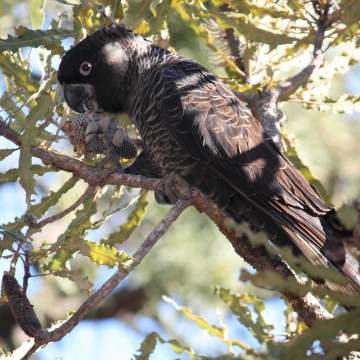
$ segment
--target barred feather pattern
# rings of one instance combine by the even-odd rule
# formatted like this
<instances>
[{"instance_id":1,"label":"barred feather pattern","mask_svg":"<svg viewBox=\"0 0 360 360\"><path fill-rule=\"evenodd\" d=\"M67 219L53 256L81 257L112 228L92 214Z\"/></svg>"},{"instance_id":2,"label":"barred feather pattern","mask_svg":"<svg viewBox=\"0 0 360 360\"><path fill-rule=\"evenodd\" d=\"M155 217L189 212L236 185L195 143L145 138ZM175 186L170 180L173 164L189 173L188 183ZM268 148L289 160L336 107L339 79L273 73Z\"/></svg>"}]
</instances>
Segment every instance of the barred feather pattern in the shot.
<instances>
[{"instance_id":1,"label":"barred feather pattern","mask_svg":"<svg viewBox=\"0 0 360 360\"><path fill-rule=\"evenodd\" d=\"M111 112L126 111L130 116L141 134L144 153L139 159L142 165L148 161L148 173L165 176L172 172L182 177L205 193L230 214L237 222L248 221L254 229L264 229L274 243L292 244L314 264L341 271L349 281L349 285L333 287L345 292L360 292L360 273L357 263L345 253L342 238L348 234L332 226L334 211L321 198L301 174L277 148L260 123L252 114L247 105L239 100L229 88L208 71L196 62L161 48L124 28L112 26L103 29L88 37L65 55L59 70L59 81L86 83L86 79L80 79L73 66L95 53L94 68L99 68L99 75L90 82L96 89L96 96L101 108ZM111 62L118 56L105 57L100 51L110 43L112 51L123 54L121 63ZM138 172L136 161L133 168Z\"/></svg>"},{"instance_id":2,"label":"barred feather pattern","mask_svg":"<svg viewBox=\"0 0 360 360\"><path fill-rule=\"evenodd\" d=\"M274 243L289 244L289 239L312 263L334 269L338 268L354 283L344 286L328 284L334 288L346 292L355 292L360 290L360 277L354 261L345 258L343 246L331 230L325 230L326 218L332 211L300 173L276 147L264 131L260 123L253 116L247 105L239 100L229 89L212 74L195 62L167 52L157 50L155 65L151 66L147 63L139 72L139 86L135 86L130 104L130 114L141 134L145 151L153 164L158 168L162 176L173 172L185 178L190 184L198 187L221 206L239 222L248 221L254 230L265 229Z\"/></svg>"}]
</instances>

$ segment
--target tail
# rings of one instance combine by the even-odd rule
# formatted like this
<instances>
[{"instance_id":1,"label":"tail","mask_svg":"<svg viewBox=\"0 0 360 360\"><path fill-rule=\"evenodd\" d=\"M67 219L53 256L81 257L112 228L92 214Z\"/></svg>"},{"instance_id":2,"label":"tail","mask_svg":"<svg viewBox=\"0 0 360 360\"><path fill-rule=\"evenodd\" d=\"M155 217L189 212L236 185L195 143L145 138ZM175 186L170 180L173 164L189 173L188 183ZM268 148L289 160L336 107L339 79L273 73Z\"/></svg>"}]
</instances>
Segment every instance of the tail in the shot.
<instances>
[{"instance_id":1,"label":"tail","mask_svg":"<svg viewBox=\"0 0 360 360\"><path fill-rule=\"evenodd\" d=\"M246 199L236 196L226 205L226 211L238 222L246 221L250 223L254 229L265 230L269 236L269 239L277 245L292 245L295 249L295 253L302 253L307 260L314 265L324 267L334 271L334 274L343 274L346 280L344 284L340 284L326 280L326 285L332 290L348 294L360 293L360 258L355 255L348 246L348 240L352 238L352 233L344 228L339 221L334 210L330 210L322 215L317 216L309 213L298 207L286 206L279 203L272 203L265 213L247 203ZM321 277L313 276L315 281L319 281ZM271 212L271 217L265 214Z\"/></svg>"},{"instance_id":2,"label":"tail","mask_svg":"<svg viewBox=\"0 0 360 360\"><path fill-rule=\"evenodd\" d=\"M335 272L343 274L348 281L344 284L340 284L327 280L326 285L332 290L348 294L352 293L356 293L360 294L360 258L357 258L351 248L347 245L352 238L352 233L344 228L338 219L334 209L319 217L313 216L297 209L296 214L296 221L291 226L285 225L284 228L290 239L295 245L305 256L312 264L323 266Z\"/></svg>"}]
</instances>

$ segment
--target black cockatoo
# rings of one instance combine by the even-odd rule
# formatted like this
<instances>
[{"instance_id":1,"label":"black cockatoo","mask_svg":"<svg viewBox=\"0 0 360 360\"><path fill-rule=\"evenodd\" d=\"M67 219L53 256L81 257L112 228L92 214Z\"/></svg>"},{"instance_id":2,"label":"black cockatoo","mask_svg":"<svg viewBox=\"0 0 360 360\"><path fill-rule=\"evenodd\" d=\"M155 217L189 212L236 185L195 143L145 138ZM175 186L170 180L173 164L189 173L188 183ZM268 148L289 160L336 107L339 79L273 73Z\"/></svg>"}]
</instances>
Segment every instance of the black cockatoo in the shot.
<instances>
[{"instance_id":1,"label":"black cockatoo","mask_svg":"<svg viewBox=\"0 0 360 360\"><path fill-rule=\"evenodd\" d=\"M142 171L149 175L161 177L174 173L205 193L238 222L247 221L255 228L265 230L273 242L293 245L312 263L340 270L350 282L341 290L355 292L360 290L360 273L356 261L346 254L342 240L343 234L333 223L334 212L275 145L265 132L261 124L252 114L247 105L243 102L222 82L197 62L164 49L123 27L113 25L104 28L87 37L72 48L63 56L58 73L58 81L62 84L65 100L71 108L78 112L93 110L115 113L127 112L142 136L144 151L129 169L137 173Z\"/></svg>"}]
</instances>

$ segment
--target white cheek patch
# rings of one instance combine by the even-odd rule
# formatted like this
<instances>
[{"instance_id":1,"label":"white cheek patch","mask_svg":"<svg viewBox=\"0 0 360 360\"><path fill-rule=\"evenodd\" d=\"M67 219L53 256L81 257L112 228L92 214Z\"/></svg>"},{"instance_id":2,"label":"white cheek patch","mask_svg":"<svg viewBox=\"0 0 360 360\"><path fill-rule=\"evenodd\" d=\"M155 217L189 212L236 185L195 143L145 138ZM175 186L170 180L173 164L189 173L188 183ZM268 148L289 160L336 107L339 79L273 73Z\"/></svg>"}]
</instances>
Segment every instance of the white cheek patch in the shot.
<instances>
[{"instance_id":1,"label":"white cheek patch","mask_svg":"<svg viewBox=\"0 0 360 360\"><path fill-rule=\"evenodd\" d=\"M116 65L117 70L121 73L125 73L127 71L128 67L129 58L128 55L121 45L117 42L113 42L105 45L103 49L103 54L105 58L107 63L112 65Z\"/></svg>"}]
</instances>

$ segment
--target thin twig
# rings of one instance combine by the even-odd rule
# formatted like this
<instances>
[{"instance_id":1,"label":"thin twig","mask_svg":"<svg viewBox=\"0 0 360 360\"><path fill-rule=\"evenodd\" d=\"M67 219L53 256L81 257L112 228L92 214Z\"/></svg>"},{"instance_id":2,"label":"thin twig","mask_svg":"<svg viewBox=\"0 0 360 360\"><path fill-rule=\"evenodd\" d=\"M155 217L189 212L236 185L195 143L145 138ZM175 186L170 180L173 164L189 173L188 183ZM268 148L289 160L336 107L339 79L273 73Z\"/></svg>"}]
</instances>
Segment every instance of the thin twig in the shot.
<instances>
[{"instance_id":1,"label":"thin twig","mask_svg":"<svg viewBox=\"0 0 360 360\"><path fill-rule=\"evenodd\" d=\"M24 260L24 267L23 286L23 290L26 295L26 293L27 291L29 278L31 277L30 268L30 251L29 249L25 249Z\"/></svg>"},{"instance_id":2,"label":"thin twig","mask_svg":"<svg viewBox=\"0 0 360 360\"><path fill-rule=\"evenodd\" d=\"M325 33L330 27L336 18L329 17L329 12L332 6L332 2L330 0L327 4L324 9L321 10L316 7L317 1L313 1L314 10L318 16L316 20L317 27L314 38L313 44L314 46L312 59L306 67L296 74L288 79L277 87L277 89L279 96L279 100L285 100L299 88L307 83L309 79L313 72L319 68L323 62L323 56L324 54L323 45L325 37Z\"/></svg>"},{"instance_id":3,"label":"thin twig","mask_svg":"<svg viewBox=\"0 0 360 360\"><path fill-rule=\"evenodd\" d=\"M323 56L326 49L322 49L325 37L325 33L338 18L338 12L329 14L333 7L331 0L323 9L320 3L317 8L318 1L314 1L314 11L316 15L316 30L314 37L313 46L314 46L312 59L308 65L296 74L289 78L279 85L272 88L266 88L256 93L235 93L238 98L248 103L254 115L261 123L268 137L272 139L276 146L280 149L282 148L281 137L281 124L285 121L285 116L279 108L279 102L286 100L299 88L305 85L314 71L320 67L323 62Z\"/></svg>"},{"instance_id":4,"label":"thin twig","mask_svg":"<svg viewBox=\"0 0 360 360\"><path fill-rule=\"evenodd\" d=\"M230 51L232 59L233 57L234 62L240 71L239 77L241 77L240 80L247 82L248 75L246 69L241 52L239 39L235 36L235 32L233 28L229 28L225 29L225 38L228 44Z\"/></svg>"},{"instance_id":5,"label":"thin twig","mask_svg":"<svg viewBox=\"0 0 360 360\"><path fill-rule=\"evenodd\" d=\"M134 254L133 256L133 260L127 271L120 269L113 274L100 288L91 295L85 301L72 316L59 327L49 332L40 330L35 338L35 342L31 349L26 353L22 360L28 359L40 347L50 342L58 341L67 334L83 319L106 297L111 293L114 289L128 274L131 270L141 263L141 262L154 246L157 242L177 219L182 212L191 204L190 200L179 200L170 210L159 223L150 233Z\"/></svg>"}]
</instances>

